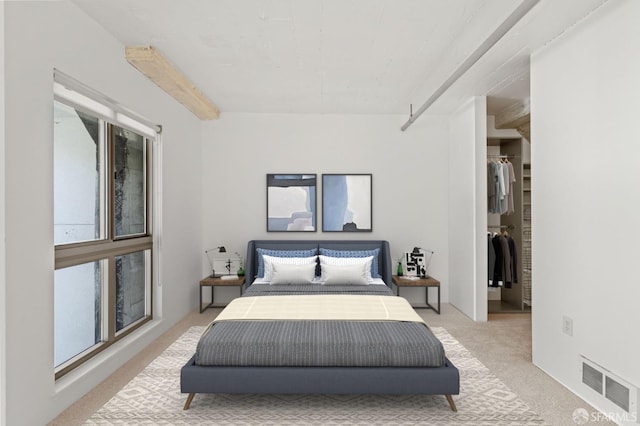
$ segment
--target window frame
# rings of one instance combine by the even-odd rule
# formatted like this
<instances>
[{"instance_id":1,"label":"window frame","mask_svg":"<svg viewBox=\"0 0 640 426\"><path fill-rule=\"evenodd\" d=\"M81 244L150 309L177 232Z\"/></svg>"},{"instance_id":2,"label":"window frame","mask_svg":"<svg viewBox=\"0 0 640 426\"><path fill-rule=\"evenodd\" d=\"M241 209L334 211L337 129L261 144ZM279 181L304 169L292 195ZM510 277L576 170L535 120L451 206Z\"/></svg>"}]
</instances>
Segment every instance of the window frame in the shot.
<instances>
[{"instance_id":1,"label":"window frame","mask_svg":"<svg viewBox=\"0 0 640 426\"><path fill-rule=\"evenodd\" d=\"M152 150L153 141L149 138L121 124L107 125L107 144L108 167L111 174L115 173L116 142L115 138L116 136L115 127L119 127L137 134L144 138L143 153L145 160L143 164L143 172L145 176L143 187L143 191L145 195L144 206L144 228L143 232L118 236L113 222L107 226L108 233L110 238L115 241L141 237L148 235L151 228L149 209L150 204L149 193L151 176L148 164L151 164L152 158L151 154ZM115 176L108 176L109 186L108 192L109 210L109 217L115 222L115 192Z\"/></svg>"},{"instance_id":2,"label":"window frame","mask_svg":"<svg viewBox=\"0 0 640 426\"><path fill-rule=\"evenodd\" d=\"M154 152L160 134L161 126L150 127L148 122L137 120L138 116L125 109L126 115L122 115L124 109L106 97L95 96L95 92L89 89L67 76L56 71L54 75L54 101L99 119L100 136L104 140L101 154L100 192L101 202L100 213L101 239L67 243L55 244L55 270L101 260L106 265L102 273L101 340L88 348L57 366L53 365L56 380L73 370L153 319L156 247L155 247L153 218L155 213L154 198L154 181L157 156ZM144 230L140 233L115 237L115 175L115 127L123 128L143 137L144 215ZM136 252L143 252L145 273L144 316L116 332L116 257ZM95 110L90 106L101 105L103 109ZM105 114L106 109L111 109L111 114Z\"/></svg>"}]
</instances>

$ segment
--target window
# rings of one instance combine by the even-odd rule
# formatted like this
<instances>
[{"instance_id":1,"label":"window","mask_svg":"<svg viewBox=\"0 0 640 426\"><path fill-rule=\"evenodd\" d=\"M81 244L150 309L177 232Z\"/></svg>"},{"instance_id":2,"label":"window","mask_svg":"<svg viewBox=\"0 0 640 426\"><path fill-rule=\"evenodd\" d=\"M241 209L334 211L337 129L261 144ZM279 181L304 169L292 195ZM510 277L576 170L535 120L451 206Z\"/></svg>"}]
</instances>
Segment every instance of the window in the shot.
<instances>
[{"instance_id":1,"label":"window","mask_svg":"<svg viewBox=\"0 0 640 426\"><path fill-rule=\"evenodd\" d=\"M151 230L152 205L151 186L152 154L156 133L145 125L125 116L79 91L57 82L54 86L54 221L54 236L56 260L54 279L54 362L57 379L151 319L153 240Z\"/></svg>"}]
</instances>

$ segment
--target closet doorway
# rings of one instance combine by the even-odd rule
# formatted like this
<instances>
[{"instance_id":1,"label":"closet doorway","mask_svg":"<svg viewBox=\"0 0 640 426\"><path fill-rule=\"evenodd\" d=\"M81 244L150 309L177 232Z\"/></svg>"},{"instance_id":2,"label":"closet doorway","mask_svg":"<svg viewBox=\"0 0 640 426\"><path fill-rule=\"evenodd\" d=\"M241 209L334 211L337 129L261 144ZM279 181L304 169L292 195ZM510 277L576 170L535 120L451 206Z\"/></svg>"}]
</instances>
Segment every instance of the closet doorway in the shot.
<instances>
[{"instance_id":1,"label":"closet doorway","mask_svg":"<svg viewBox=\"0 0 640 426\"><path fill-rule=\"evenodd\" d=\"M488 295L488 314L502 313L531 312L531 175L530 146L528 141L522 137L504 138L493 138L489 137L487 141L487 188L488 200L487 225L488 275L487 279Z\"/></svg>"}]
</instances>

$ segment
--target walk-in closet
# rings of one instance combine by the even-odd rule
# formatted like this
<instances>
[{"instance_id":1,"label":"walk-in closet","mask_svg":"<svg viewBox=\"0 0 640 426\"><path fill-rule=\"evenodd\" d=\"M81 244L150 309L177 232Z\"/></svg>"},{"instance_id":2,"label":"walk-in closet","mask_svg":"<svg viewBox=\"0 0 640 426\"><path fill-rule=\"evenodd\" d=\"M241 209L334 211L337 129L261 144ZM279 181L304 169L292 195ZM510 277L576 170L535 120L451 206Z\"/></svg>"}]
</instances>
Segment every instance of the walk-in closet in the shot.
<instances>
[{"instance_id":1,"label":"walk-in closet","mask_svg":"<svg viewBox=\"0 0 640 426\"><path fill-rule=\"evenodd\" d=\"M531 175L530 146L527 140L519 136L509 137L493 137L489 136L487 143L487 226L488 274L487 278L488 298L488 313L528 312L531 308Z\"/></svg>"}]
</instances>

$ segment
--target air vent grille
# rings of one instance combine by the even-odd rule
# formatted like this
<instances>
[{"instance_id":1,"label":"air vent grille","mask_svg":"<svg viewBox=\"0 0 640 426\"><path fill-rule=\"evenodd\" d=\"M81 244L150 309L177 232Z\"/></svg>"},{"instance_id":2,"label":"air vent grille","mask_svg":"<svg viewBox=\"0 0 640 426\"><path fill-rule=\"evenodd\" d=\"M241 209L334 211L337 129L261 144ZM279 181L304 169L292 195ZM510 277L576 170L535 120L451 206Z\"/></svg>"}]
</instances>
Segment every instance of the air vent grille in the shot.
<instances>
[{"instance_id":1,"label":"air vent grille","mask_svg":"<svg viewBox=\"0 0 640 426\"><path fill-rule=\"evenodd\" d=\"M640 401L639 397L640 393L638 387L631 384L600 365L581 355L581 367L582 382L602 396L603 402L605 398L628 413L637 413L638 406Z\"/></svg>"},{"instance_id":2,"label":"air vent grille","mask_svg":"<svg viewBox=\"0 0 640 426\"><path fill-rule=\"evenodd\" d=\"M584 384L585 384L600 394L604 393L603 392L603 374L599 371L583 361L582 366L582 380Z\"/></svg>"},{"instance_id":3,"label":"air vent grille","mask_svg":"<svg viewBox=\"0 0 640 426\"><path fill-rule=\"evenodd\" d=\"M626 411L629 412L630 391L629 388L618 382L610 377L607 376L606 379L605 394L606 398L607 398Z\"/></svg>"}]
</instances>

